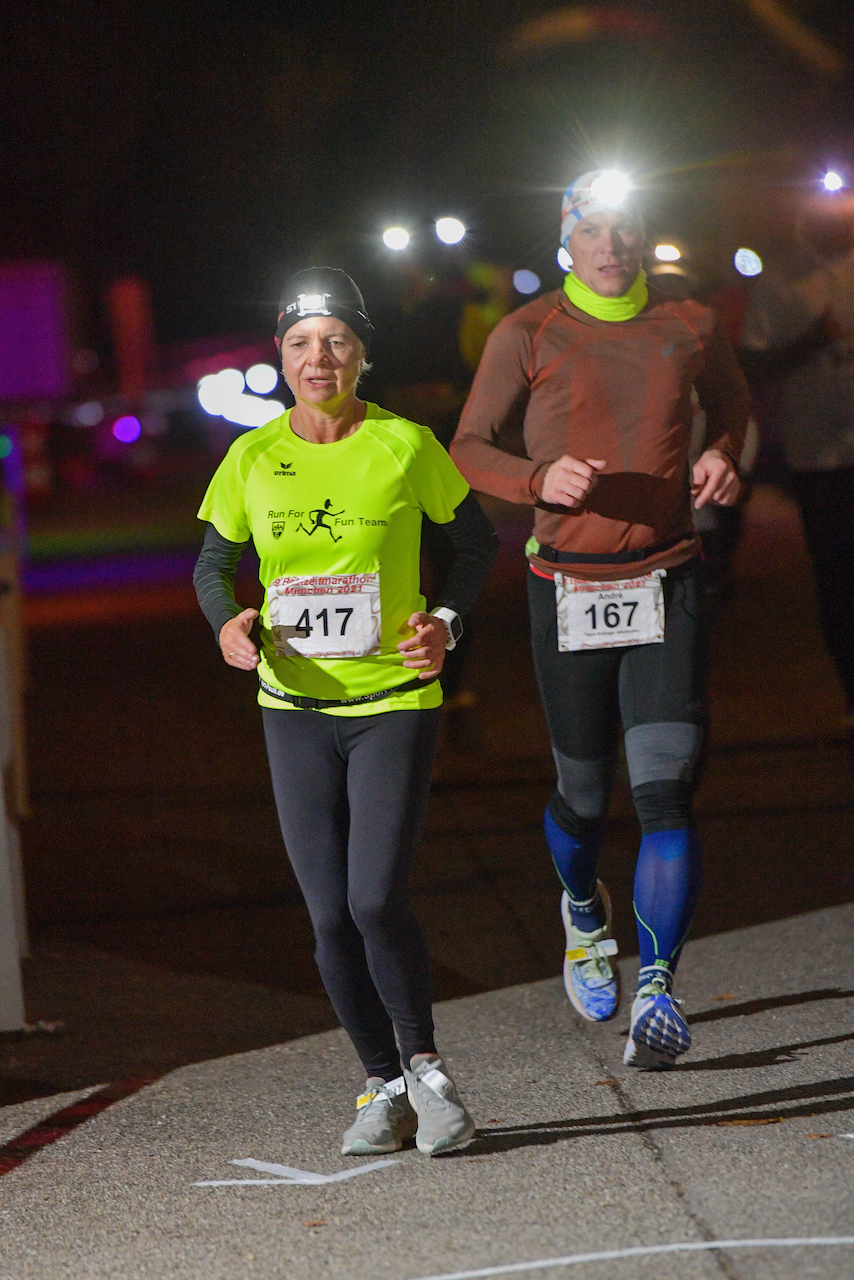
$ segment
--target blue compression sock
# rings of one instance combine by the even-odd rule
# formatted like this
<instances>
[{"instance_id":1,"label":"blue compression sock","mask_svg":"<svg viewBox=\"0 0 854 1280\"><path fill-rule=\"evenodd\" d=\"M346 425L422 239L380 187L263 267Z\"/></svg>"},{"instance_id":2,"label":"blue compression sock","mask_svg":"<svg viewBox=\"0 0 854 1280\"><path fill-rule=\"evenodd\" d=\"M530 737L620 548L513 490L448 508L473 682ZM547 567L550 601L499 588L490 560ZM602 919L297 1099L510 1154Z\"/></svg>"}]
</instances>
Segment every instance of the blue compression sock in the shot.
<instances>
[{"instance_id":1,"label":"blue compression sock","mask_svg":"<svg viewBox=\"0 0 854 1280\"><path fill-rule=\"evenodd\" d=\"M693 827L644 834L641 841L634 883L634 908L638 923L640 954L639 987L655 976L663 977L670 987L679 955L691 922L699 890L701 854Z\"/></svg>"},{"instance_id":2,"label":"blue compression sock","mask_svg":"<svg viewBox=\"0 0 854 1280\"><path fill-rule=\"evenodd\" d=\"M583 932L593 932L606 924L605 910L596 887L596 874L603 837L602 826L581 838L569 834L559 826L547 807L544 819L545 835L557 873L569 897L571 918L574 926Z\"/></svg>"}]
</instances>

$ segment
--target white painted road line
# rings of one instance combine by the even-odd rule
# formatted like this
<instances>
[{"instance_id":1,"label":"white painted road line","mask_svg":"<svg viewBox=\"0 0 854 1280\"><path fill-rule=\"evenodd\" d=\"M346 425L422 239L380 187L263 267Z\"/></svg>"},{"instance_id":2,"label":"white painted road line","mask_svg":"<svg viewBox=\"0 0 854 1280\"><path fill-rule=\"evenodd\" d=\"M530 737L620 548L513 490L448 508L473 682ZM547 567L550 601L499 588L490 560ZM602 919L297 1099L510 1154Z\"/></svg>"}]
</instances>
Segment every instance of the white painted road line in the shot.
<instances>
[{"instance_id":1,"label":"white painted road line","mask_svg":"<svg viewBox=\"0 0 854 1280\"><path fill-rule=\"evenodd\" d=\"M324 1184L327 1180L326 1175L278 1164L248 1158L230 1161L234 1166L245 1167L258 1171L274 1175L278 1178L304 1184Z\"/></svg>"},{"instance_id":2,"label":"white painted road line","mask_svg":"<svg viewBox=\"0 0 854 1280\"><path fill-rule=\"evenodd\" d=\"M302 1182L292 1179L271 1179L242 1179L220 1180L210 1180L194 1182L190 1185L201 1187L262 1186L275 1186L316 1185L306 1182Z\"/></svg>"},{"instance_id":3,"label":"white painted road line","mask_svg":"<svg viewBox=\"0 0 854 1280\"><path fill-rule=\"evenodd\" d=\"M330 1175L324 1175L274 1163L260 1161L249 1158L230 1161L233 1165L247 1167L257 1171L277 1175L272 1179L242 1179L201 1181L193 1183L194 1186L252 1186L263 1185L267 1186L290 1185L316 1186L343 1181L388 1166L401 1163L400 1159L386 1159L365 1164Z\"/></svg>"},{"instance_id":4,"label":"white painted road line","mask_svg":"<svg viewBox=\"0 0 854 1280\"><path fill-rule=\"evenodd\" d=\"M577 1265L599 1261L682 1252L692 1252L746 1248L773 1248L824 1247L844 1245L854 1245L854 1236L842 1237L778 1238L684 1242L655 1246L641 1246L617 1250L569 1255L548 1259L543 1259L423 1277L417 1280L479 1280L483 1278L509 1275L522 1272Z\"/></svg>"}]
</instances>

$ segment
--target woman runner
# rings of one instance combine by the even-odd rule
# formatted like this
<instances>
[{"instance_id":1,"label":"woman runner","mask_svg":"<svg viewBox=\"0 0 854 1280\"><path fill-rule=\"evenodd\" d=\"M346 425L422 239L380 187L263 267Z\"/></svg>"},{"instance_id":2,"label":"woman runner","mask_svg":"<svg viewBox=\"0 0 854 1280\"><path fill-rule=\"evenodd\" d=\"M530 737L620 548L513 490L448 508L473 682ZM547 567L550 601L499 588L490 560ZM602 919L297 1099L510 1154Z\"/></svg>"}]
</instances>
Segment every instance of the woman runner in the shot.
<instances>
[{"instance_id":1,"label":"woman runner","mask_svg":"<svg viewBox=\"0 0 854 1280\"><path fill-rule=\"evenodd\" d=\"M468 1144L476 1129L434 1044L428 947L409 903L409 876L423 829L442 698L438 674L496 554L497 536L453 463L429 430L356 398L373 332L360 290L338 269L315 268L293 276L281 297L276 335L284 375L297 403L279 418L236 439L212 480L198 515L209 522L194 577L198 598L228 666L258 673L265 736L282 835L312 919L318 967L331 1001L363 1064L368 1079L342 1146L343 1155L394 1152L414 1133L419 1151L430 1155ZM418 581L422 513L445 528L457 552L438 607L428 614ZM237 564L250 539L256 544L265 596L259 650L249 636L258 611L237 605L232 587Z\"/></svg>"}]
</instances>

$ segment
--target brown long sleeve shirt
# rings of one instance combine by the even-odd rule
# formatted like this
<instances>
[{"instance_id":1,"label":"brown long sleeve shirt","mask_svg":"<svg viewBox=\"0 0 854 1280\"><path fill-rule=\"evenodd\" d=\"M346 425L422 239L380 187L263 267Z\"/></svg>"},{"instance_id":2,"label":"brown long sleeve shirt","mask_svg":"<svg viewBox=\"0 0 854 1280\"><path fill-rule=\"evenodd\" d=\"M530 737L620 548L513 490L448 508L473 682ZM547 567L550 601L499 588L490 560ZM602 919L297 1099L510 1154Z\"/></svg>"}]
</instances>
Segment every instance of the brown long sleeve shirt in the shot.
<instances>
[{"instance_id":1,"label":"brown long sleeve shirt","mask_svg":"<svg viewBox=\"0 0 854 1280\"><path fill-rule=\"evenodd\" d=\"M713 310L692 301L672 301L651 288L648 306L630 321L602 321L576 308L561 290L551 292L505 317L490 336L451 448L452 457L472 488L510 501L536 506L534 534L539 544L560 552L599 557L650 548L650 555L631 564L631 576L684 562L698 550L691 517L688 453L692 421L691 388L695 386L708 423L705 447L722 449L737 460L741 453L750 406L747 386L729 342ZM607 461L592 493L580 509L544 505L540 495L545 470L564 454ZM584 563L562 562L560 570L581 578L611 580L627 575L626 564ZM519 457L499 447L499 433L521 425L528 457ZM532 554L531 565L550 575L556 566Z\"/></svg>"}]
</instances>

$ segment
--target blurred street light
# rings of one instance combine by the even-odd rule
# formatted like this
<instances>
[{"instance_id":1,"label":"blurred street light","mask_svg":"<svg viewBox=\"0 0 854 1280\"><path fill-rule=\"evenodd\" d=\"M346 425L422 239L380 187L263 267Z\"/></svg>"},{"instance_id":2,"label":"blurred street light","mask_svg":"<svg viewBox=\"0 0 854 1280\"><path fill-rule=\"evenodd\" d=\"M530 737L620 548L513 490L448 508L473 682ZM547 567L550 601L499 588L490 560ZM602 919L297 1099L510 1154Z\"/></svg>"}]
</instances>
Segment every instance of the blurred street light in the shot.
<instances>
[{"instance_id":1,"label":"blurred street light","mask_svg":"<svg viewBox=\"0 0 854 1280\"><path fill-rule=\"evenodd\" d=\"M250 428L263 426L281 416L285 410L285 406L277 400L267 400L241 394L235 396L221 409L221 416L232 423Z\"/></svg>"},{"instance_id":2,"label":"blurred street light","mask_svg":"<svg viewBox=\"0 0 854 1280\"><path fill-rule=\"evenodd\" d=\"M557 261L562 270L569 272L573 265L571 257L562 245L557 252Z\"/></svg>"},{"instance_id":3,"label":"blurred street light","mask_svg":"<svg viewBox=\"0 0 854 1280\"><path fill-rule=\"evenodd\" d=\"M278 382L278 371L272 366L265 363L260 363L250 367L245 375L246 384L250 390L260 395L266 394L274 390Z\"/></svg>"},{"instance_id":4,"label":"blurred street light","mask_svg":"<svg viewBox=\"0 0 854 1280\"><path fill-rule=\"evenodd\" d=\"M245 382L243 374L235 369L225 369L216 374L203 377L198 385L197 394L202 407L210 416L221 416L233 423L247 427L262 426L284 413L284 406L280 401L260 399L256 396L243 394Z\"/></svg>"},{"instance_id":5,"label":"blurred street light","mask_svg":"<svg viewBox=\"0 0 854 1280\"><path fill-rule=\"evenodd\" d=\"M516 271L513 275L513 284L516 291L524 295L535 293L541 286L541 282L538 276L530 270L523 269Z\"/></svg>"},{"instance_id":6,"label":"blurred street light","mask_svg":"<svg viewBox=\"0 0 854 1280\"><path fill-rule=\"evenodd\" d=\"M654 252L655 256L659 261L666 262L677 262L682 257L680 250L675 245L663 243L656 245Z\"/></svg>"},{"instance_id":7,"label":"blurred street light","mask_svg":"<svg viewBox=\"0 0 854 1280\"><path fill-rule=\"evenodd\" d=\"M763 264L760 256L750 249L742 247L738 249L734 256L734 264L736 269L742 276L751 277L759 275L763 269Z\"/></svg>"},{"instance_id":8,"label":"blurred street light","mask_svg":"<svg viewBox=\"0 0 854 1280\"><path fill-rule=\"evenodd\" d=\"M97 426L104 418L105 412L103 405L97 401L89 401L77 406L74 412L74 420L77 425L85 427Z\"/></svg>"},{"instance_id":9,"label":"blurred street light","mask_svg":"<svg viewBox=\"0 0 854 1280\"><path fill-rule=\"evenodd\" d=\"M438 238L444 243L450 245L460 243L466 232L466 228L461 221L453 217L441 217L436 221L435 228Z\"/></svg>"},{"instance_id":10,"label":"blurred street light","mask_svg":"<svg viewBox=\"0 0 854 1280\"><path fill-rule=\"evenodd\" d=\"M216 374L208 375L200 380L197 390L198 399L203 409L211 415L218 416L223 412L222 406L231 398L242 393L245 382L243 375L236 369L225 369Z\"/></svg>"},{"instance_id":11,"label":"blurred street light","mask_svg":"<svg viewBox=\"0 0 854 1280\"><path fill-rule=\"evenodd\" d=\"M822 181L825 188L828 192L835 192L841 189L844 185L842 177L836 171L830 170L825 175Z\"/></svg>"},{"instance_id":12,"label":"blurred street light","mask_svg":"<svg viewBox=\"0 0 854 1280\"><path fill-rule=\"evenodd\" d=\"M117 419L112 428L112 434L119 441L127 444L132 443L140 437L142 430L140 420L134 416L126 415Z\"/></svg>"},{"instance_id":13,"label":"blurred street light","mask_svg":"<svg viewBox=\"0 0 854 1280\"><path fill-rule=\"evenodd\" d=\"M384 231L383 236L383 241L387 248L396 251L404 250L410 242L410 233L401 227L391 227Z\"/></svg>"}]
</instances>

